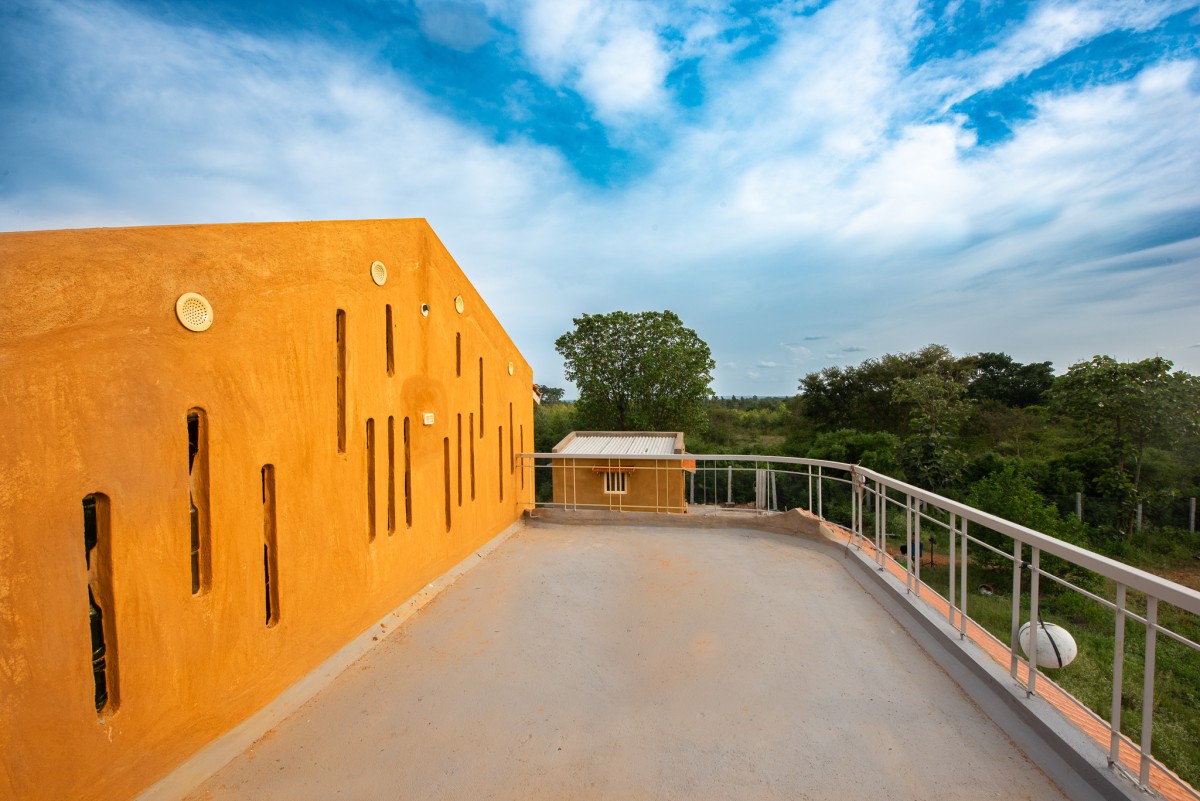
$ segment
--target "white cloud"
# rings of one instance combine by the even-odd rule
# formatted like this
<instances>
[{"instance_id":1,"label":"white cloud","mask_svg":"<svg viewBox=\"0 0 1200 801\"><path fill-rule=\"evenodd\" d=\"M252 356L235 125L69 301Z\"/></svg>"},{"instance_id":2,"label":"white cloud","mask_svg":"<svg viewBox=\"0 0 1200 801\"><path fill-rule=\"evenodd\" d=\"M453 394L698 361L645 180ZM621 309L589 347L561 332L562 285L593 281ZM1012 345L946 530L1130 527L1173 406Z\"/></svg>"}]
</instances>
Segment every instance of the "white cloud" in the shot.
<instances>
[{"instance_id":1,"label":"white cloud","mask_svg":"<svg viewBox=\"0 0 1200 801\"><path fill-rule=\"evenodd\" d=\"M1011 25L996 46L961 58L934 61L921 69L906 83L911 90L942 96L941 109L946 111L955 103L977 92L1002 86L1010 80L1026 75L1073 49L1113 30L1147 30L1168 17L1193 5L1192 0L1170 0L1152 3L1132 3L1124 0L1044 0L1035 6L1021 23Z\"/></svg>"},{"instance_id":2,"label":"white cloud","mask_svg":"<svg viewBox=\"0 0 1200 801\"><path fill-rule=\"evenodd\" d=\"M493 38L493 32L488 17L488 9L483 3L464 0L416 0L420 15L420 28L429 39L450 48L465 52L472 52Z\"/></svg>"},{"instance_id":3,"label":"white cloud","mask_svg":"<svg viewBox=\"0 0 1200 801\"><path fill-rule=\"evenodd\" d=\"M539 75L552 84L572 87L589 101L600 119L616 125L628 114L648 114L663 110L666 103L664 84L671 61L658 34L651 5L611 4L594 0L536 0L525 10L520 23L523 47Z\"/></svg>"}]
</instances>

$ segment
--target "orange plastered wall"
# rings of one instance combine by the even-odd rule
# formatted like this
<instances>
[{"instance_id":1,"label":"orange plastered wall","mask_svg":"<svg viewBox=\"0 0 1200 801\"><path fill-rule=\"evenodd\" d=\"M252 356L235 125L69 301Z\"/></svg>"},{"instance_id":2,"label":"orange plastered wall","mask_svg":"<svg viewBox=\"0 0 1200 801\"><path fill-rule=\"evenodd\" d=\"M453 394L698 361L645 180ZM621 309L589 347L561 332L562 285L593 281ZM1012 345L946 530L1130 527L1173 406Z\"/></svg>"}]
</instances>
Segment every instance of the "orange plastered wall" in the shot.
<instances>
[{"instance_id":1,"label":"orange plastered wall","mask_svg":"<svg viewBox=\"0 0 1200 801\"><path fill-rule=\"evenodd\" d=\"M423 219L80 230L0 234L0 797L25 799L129 799L214 738L232 728L411 595L517 519L524 491L511 452L533 441L531 368ZM116 684L105 709L96 712L83 499L92 494L108 499L91 573L102 599L108 678ZM206 589L193 593L191 512L199 487L196 460L189 478L188 411L201 409L206 430L208 532L204 552ZM197 334L176 318L176 299L196 291L212 305L212 326ZM337 311L344 312L344 452L339 450ZM408 420L412 526L406 516L403 424ZM273 518L263 494L265 465L273 472ZM268 625L266 575L272 569L274 622ZM392 371L388 371L386 306L391 305ZM374 470L368 465L367 420L374 428ZM387 268L382 287L371 278L376 260ZM273 568L263 562L270 527ZM389 498L394 485L394 530L389 530ZM374 537L368 514L373 471ZM395 452L389 471L389 416Z\"/></svg>"}]
</instances>

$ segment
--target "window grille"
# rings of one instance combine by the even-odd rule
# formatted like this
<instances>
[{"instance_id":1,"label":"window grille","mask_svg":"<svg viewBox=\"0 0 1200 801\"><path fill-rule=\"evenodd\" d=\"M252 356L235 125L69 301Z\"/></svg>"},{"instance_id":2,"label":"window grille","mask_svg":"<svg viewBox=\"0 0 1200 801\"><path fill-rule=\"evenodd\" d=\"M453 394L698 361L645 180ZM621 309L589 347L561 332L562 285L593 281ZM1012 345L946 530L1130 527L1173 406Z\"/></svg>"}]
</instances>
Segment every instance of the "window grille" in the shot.
<instances>
[{"instance_id":1,"label":"window grille","mask_svg":"<svg viewBox=\"0 0 1200 801\"><path fill-rule=\"evenodd\" d=\"M627 482L628 474L621 472L607 472L603 474L604 478L604 494L627 494Z\"/></svg>"}]
</instances>

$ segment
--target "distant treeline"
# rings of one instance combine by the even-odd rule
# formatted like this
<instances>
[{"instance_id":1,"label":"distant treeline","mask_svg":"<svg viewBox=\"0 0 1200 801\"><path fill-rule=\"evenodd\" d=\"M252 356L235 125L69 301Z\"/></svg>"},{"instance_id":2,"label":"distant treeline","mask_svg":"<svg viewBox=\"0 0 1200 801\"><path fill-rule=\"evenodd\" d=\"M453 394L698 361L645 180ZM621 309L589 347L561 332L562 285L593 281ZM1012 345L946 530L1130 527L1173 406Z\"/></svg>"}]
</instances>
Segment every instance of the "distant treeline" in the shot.
<instances>
[{"instance_id":1,"label":"distant treeline","mask_svg":"<svg viewBox=\"0 0 1200 801\"><path fill-rule=\"evenodd\" d=\"M1016 522L1037 523L1102 550L1122 552L1138 533L1138 506L1142 507L1142 529L1187 528L1187 500L1200 494L1200 381L1160 357L1124 363L1103 355L1075 365L1056 378L1051 362L1020 363L1001 352L956 356L939 344L910 353L888 354L853 366L831 367L803 376L793 397L733 396L708 400L706 427L685 432L688 450L699 453L754 453L800 456L858 463L961 500L975 502ZM539 451L547 451L573 428L571 403L551 401L538 408L536 434ZM1074 514L1076 492L1095 514L1084 513L1086 527L1064 521ZM1182 536L1170 548L1197 549L1192 540ZM1039 509L1028 508L1030 494L1040 499ZM1063 524L1050 523L1050 510Z\"/></svg>"}]
</instances>

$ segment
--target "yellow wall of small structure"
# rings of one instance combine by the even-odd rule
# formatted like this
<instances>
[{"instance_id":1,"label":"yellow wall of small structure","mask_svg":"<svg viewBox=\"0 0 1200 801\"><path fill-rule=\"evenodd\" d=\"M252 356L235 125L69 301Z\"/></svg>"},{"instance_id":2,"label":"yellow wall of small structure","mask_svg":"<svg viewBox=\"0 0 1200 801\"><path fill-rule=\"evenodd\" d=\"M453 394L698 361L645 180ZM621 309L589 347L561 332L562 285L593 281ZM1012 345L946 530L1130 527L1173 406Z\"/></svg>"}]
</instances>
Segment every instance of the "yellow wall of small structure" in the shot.
<instances>
[{"instance_id":1,"label":"yellow wall of small structure","mask_svg":"<svg viewBox=\"0 0 1200 801\"><path fill-rule=\"evenodd\" d=\"M673 512L686 513L685 473L679 460L587 459L560 457L552 459L553 504L569 507L615 509L630 511ZM623 494L605 494L605 471L627 471L627 492Z\"/></svg>"},{"instance_id":2,"label":"yellow wall of small structure","mask_svg":"<svg viewBox=\"0 0 1200 801\"><path fill-rule=\"evenodd\" d=\"M392 609L517 519L524 478L513 457L533 444L531 368L423 219L78 230L0 234L0 797L19 799L128 799L258 709ZM101 581L106 582L105 638L120 704L96 713L82 499L96 492L108 497L111 543ZM203 408L207 424L210 590L192 594L187 412ZM273 465L275 482L277 623L265 619L263 466ZM202 334L188 331L175 319L176 298L193 290L212 302L214 325ZM345 452L339 452L336 311L345 311ZM369 538L366 434L368 418L375 422L374 539ZM388 417L395 421L396 527L388 531ZM410 424L412 525L404 517L403 419ZM386 370L386 306L391 305L394 370ZM370 266L378 259L389 271L383 287L372 282Z\"/></svg>"}]
</instances>

